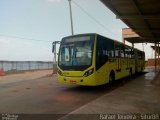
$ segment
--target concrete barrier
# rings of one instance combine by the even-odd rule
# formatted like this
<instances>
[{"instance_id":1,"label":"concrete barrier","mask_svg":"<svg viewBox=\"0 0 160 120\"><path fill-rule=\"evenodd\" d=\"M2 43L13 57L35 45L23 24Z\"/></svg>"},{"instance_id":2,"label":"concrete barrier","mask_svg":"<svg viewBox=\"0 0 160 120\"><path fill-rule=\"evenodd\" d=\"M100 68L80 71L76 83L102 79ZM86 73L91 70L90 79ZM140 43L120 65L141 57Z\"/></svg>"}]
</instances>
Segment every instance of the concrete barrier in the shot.
<instances>
[{"instance_id":1,"label":"concrete barrier","mask_svg":"<svg viewBox=\"0 0 160 120\"><path fill-rule=\"evenodd\" d=\"M55 64L51 61L0 61L0 67L1 69L2 67L3 71L15 71L30 70L35 70L48 69L52 69Z\"/></svg>"}]
</instances>

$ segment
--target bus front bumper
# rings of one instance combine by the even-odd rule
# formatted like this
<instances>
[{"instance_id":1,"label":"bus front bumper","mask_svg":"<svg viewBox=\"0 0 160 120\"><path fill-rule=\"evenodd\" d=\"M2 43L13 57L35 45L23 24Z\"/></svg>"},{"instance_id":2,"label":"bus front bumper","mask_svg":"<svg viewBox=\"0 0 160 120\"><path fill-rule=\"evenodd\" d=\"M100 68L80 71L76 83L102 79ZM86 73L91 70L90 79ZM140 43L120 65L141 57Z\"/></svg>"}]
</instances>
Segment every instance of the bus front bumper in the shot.
<instances>
[{"instance_id":1,"label":"bus front bumper","mask_svg":"<svg viewBox=\"0 0 160 120\"><path fill-rule=\"evenodd\" d=\"M77 85L92 86L96 86L97 85L95 79L96 78L92 75L91 75L87 77L72 77L60 76L58 73L57 78L58 76L58 81L63 84L73 85Z\"/></svg>"}]
</instances>

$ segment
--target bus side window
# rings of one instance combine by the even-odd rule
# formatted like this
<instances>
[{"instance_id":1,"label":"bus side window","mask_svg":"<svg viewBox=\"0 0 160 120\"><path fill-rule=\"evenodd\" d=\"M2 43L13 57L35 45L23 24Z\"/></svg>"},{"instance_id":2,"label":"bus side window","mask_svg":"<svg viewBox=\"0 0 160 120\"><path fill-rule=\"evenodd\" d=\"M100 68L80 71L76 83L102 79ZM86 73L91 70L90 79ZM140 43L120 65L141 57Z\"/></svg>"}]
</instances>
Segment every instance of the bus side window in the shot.
<instances>
[{"instance_id":1,"label":"bus side window","mask_svg":"<svg viewBox=\"0 0 160 120\"><path fill-rule=\"evenodd\" d=\"M143 58L143 53L140 51L138 51L138 59L143 59L144 57Z\"/></svg>"},{"instance_id":2,"label":"bus side window","mask_svg":"<svg viewBox=\"0 0 160 120\"><path fill-rule=\"evenodd\" d=\"M125 56L125 46L123 45L121 45L121 50L120 54L121 52L121 57L124 58Z\"/></svg>"},{"instance_id":3,"label":"bus side window","mask_svg":"<svg viewBox=\"0 0 160 120\"><path fill-rule=\"evenodd\" d=\"M108 50L108 56L109 58L113 58L114 57L113 52L111 49L109 52Z\"/></svg>"},{"instance_id":4,"label":"bus side window","mask_svg":"<svg viewBox=\"0 0 160 120\"><path fill-rule=\"evenodd\" d=\"M128 58L129 58L129 48L127 47L125 47L125 57Z\"/></svg>"},{"instance_id":5,"label":"bus side window","mask_svg":"<svg viewBox=\"0 0 160 120\"><path fill-rule=\"evenodd\" d=\"M125 48L125 52L126 56L125 54L126 58L133 58L133 53L131 48L127 47Z\"/></svg>"},{"instance_id":6,"label":"bus side window","mask_svg":"<svg viewBox=\"0 0 160 120\"><path fill-rule=\"evenodd\" d=\"M107 40L102 37L99 37L97 40L96 55L96 68L97 70L102 66L108 61L108 55L107 44Z\"/></svg>"},{"instance_id":7,"label":"bus side window","mask_svg":"<svg viewBox=\"0 0 160 120\"><path fill-rule=\"evenodd\" d=\"M130 52L131 56L132 59L135 58L135 54L134 49L131 49L131 54Z\"/></svg>"},{"instance_id":8,"label":"bus side window","mask_svg":"<svg viewBox=\"0 0 160 120\"><path fill-rule=\"evenodd\" d=\"M120 46L119 45L115 45L115 57L120 57Z\"/></svg>"}]
</instances>

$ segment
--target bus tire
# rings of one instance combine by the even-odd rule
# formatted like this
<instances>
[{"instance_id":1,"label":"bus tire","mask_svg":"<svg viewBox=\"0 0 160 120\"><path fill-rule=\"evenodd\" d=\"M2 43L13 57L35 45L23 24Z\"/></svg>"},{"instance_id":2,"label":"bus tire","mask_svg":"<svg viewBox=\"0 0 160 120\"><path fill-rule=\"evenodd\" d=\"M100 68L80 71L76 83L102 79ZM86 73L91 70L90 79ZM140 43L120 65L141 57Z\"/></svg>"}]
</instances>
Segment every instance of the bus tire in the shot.
<instances>
[{"instance_id":1,"label":"bus tire","mask_svg":"<svg viewBox=\"0 0 160 120\"><path fill-rule=\"evenodd\" d=\"M109 83L110 85L114 83L113 82L115 81L115 75L114 71L111 71L109 77Z\"/></svg>"}]
</instances>

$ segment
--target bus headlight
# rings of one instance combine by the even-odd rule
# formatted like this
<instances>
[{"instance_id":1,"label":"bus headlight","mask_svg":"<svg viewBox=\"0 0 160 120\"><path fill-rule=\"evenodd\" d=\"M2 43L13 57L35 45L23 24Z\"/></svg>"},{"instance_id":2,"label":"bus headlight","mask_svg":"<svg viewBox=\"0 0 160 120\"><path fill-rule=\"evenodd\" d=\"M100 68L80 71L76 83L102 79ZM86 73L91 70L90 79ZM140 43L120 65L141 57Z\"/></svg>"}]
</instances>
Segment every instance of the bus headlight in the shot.
<instances>
[{"instance_id":1,"label":"bus headlight","mask_svg":"<svg viewBox=\"0 0 160 120\"><path fill-rule=\"evenodd\" d=\"M86 77L90 75L94 72L94 68L91 69L86 72L85 72L83 76Z\"/></svg>"},{"instance_id":2,"label":"bus headlight","mask_svg":"<svg viewBox=\"0 0 160 120\"><path fill-rule=\"evenodd\" d=\"M62 72L59 70L58 69L57 73L62 76L63 76Z\"/></svg>"}]
</instances>

